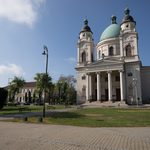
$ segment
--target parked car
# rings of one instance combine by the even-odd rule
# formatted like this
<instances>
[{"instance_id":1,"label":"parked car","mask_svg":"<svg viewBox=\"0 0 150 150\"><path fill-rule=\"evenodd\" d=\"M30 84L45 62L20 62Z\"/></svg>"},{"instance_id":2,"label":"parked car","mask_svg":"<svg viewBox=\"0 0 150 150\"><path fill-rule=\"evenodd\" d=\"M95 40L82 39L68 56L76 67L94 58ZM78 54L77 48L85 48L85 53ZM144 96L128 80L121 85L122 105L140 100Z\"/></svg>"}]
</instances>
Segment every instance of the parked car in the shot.
<instances>
[{"instance_id":1,"label":"parked car","mask_svg":"<svg viewBox=\"0 0 150 150\"><path fill-rule=\"evenodd\" d=\"M39 105L39 103L38 102L34 102L34 105Z\"/></svg>"},{"instance_id":2,"label":"parked car","mask_svg":"<svg viewBox=\"0 0 150 150\"><path fill-rule=\"evenodd\" d=\"M25 101L24 104L25 105L30 105L30 102L29 101Z\"/></svg>"},{"instance_id":3,"label":"parked car","mask_svg":"<svg viewBox=\"0 0 150 150\"><path fill-rule=\"evenodd\" d=\"M17 105L20 105L20 102L18 101L13 102Z\"/></svg>"}]
</instances>

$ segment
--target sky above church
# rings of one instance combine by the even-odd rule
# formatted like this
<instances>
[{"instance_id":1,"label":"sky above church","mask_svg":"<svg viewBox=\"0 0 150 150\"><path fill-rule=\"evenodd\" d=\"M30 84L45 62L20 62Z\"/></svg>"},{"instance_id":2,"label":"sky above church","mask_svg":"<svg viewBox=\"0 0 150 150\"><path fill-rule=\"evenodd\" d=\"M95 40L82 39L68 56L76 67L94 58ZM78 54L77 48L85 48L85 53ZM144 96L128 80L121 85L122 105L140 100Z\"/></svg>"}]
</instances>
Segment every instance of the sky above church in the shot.
<instances>
[{"instance_id":1,"label":"sky above church","mask_svg":"<svg viewBox=\"0 0 150 150\"><path fill-rule=\"evenodd\" d=\"M86 16L89 25L93 33L93 38L96 45L99 41L102 33L111 23L111 16L114 14L117 18L117 23L120 25L125 15L124 11L127 6L130 10L130 14L136 22L136 28L139 38L138 44L140 60L141 60L143 66L150 66L150 51L149 47L150 35L150 27L149 29L150 21L150 10L149 8L150 4L149 0L100 0L0 0L0 87L7 86L8 84L15 76L24 78L28 82L34 81L35 74L45 72L46 64L46 56L42 55L44 45L46 45L48 49L48 71L55 83L61 75L74 75L76 79L76 73L75 68L77 64L77 43L79 34L84 24L83 22Z\"/></svg>"}]
</instances>

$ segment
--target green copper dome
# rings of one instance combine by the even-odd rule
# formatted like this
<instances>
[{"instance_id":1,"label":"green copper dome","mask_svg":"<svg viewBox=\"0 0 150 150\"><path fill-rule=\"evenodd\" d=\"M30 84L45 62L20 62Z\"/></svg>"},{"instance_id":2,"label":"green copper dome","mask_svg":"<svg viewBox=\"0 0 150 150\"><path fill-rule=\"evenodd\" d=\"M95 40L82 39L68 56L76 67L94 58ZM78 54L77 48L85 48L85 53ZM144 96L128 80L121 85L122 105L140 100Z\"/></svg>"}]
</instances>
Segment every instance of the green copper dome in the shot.
<instances>
[{"instance_id":1,"label":"green copper dome","mask_svg":"<svg viewBox=\"0 0 150 150\"><path fill-rule=\"evenodd\" d=\"M111 25L106 28L103 32L101 36L100 41L110 38L117 37L120 35L120 31L121 29L120 24L119 26L116 22L116 16L113 15L111 18Z\"/></svg>"}]
</instances>

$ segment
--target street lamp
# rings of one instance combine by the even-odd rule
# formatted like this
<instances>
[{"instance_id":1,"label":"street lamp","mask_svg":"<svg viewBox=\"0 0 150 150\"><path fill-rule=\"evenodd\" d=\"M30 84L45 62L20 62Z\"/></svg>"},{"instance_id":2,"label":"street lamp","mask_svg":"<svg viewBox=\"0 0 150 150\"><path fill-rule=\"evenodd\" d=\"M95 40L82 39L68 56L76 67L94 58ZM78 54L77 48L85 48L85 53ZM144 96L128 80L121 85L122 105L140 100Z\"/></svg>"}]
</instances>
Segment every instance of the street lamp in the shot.
<instances>
[{"instance_id":1,"label":"street lamp","mask_svg":"<svg viewBox=\"0 0 150 150\"><path fill-rule=\"evenodd\" d=\"M8 85L7 89L9 92L10 89L9 88L11 84L11 82L9 80L14 78L8 78ZM7 102L9 102L9 95L8 93Z\"/></svg>"},{"instance_id":2,"label":"street lamp","mask_svg":"<svg viewBox=\"0 0 150 150\"><path fill-rule=\"evenodd\" d=\"M62 81L59 81L59 105L61 105L61 93Z\"/></svg>"},{"instance_id":3,"label":"street lamp","mask_svg":"<svg viewBox=\"0 0 150 150\"><path fill-rule=\"evenodd\" d=\"M134 71L133 84L135 88L136 96L137 108L138 106L138 100L137 91L138 83L138 79L136 78L135 71Z\"/></svg>"},{"instance_id":4,"label":"street lamp","mask_svg":"<svg viewBox=\"0 0 150 150\"><path fill-rule=\"evenodd\" d=\"M45 107L46 93L46 88L47 78L47 74L48 60L48 49L44 44L44 53L43 51L42 55L46 55L47 56L46 59L46 73L45 82L45 86L44 93L45 91L44 96L43 109L43 117L45 117ZM46 53L45 51L46 49Z\"/></svg>"}]
</instances>

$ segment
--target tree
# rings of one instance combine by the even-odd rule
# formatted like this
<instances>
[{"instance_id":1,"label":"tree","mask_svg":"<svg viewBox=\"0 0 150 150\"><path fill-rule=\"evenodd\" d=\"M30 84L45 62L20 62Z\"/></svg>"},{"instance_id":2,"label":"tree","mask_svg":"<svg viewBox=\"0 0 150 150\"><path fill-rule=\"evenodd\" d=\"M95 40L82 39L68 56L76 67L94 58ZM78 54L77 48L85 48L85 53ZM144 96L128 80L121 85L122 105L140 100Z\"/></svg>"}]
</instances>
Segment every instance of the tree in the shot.
<instances>
[{"instance_id":1,"label":"tree","mask_svg":"<svg viewBox=\"0 0 150 150\"><path fill-rule=\"evenodd\" d=\"M17 77L15 75L14 79L10 82L9 88L9 91L12 95L12 100L14 100L15 96L15 94L19 93L19 91L23 86L26 82L25 81L22 77Z\"/></svg>"},{"instance_id":2,"label":"tree","mask_svg":"<svg viewBox=\"0 0 150 150\"><path fill-rule=\"evenodd\" d=\"M47 82L47 87L48 99L49 105L50 103L50 99L53 99L54 90L55 88L55 84L51 82L49 82L48 84Z\"/></svg>"},{"instance_id":3,"label":"tree","mask_svg":"<svg viewBox=\"0 0 150 150\"><path fill-rule=\"evenodd\" d=\"M34 76L34 81L35 79L37 83L37 87L35 91L35 92L39 94L39 103L41 103L42 92L44 92L45 84L45 80L46 74L44 73L43 72L41 76L41 73L37 73L36 76L35 78ZM52 78L48 75L50 74L47 74L47 80L46 89L46 93L48 93L48 89L51 89L52 84L51 80L52 82Z\"/></svg>"},{"instance_id":4,"label":"tree","mask_svg":"<svg viewBox=\"0 0 150 150\"><path fill-rule=\"evenodd\" d=\"M76 103L76 92L75 88L76 80L73 75L68 75L70 76L62 76L60 77L58 83L57 81L57 86L59 89L59 84L60 80L62 82L61 93L62 93L61 96L64 102L65 101L67 103Z\"/></svg>"},{"instance_id":5,"label":"tree","mask_svg":"<svg viewBox=\"0 0 150 150\"><path fill-rule=\"evenodd\" d=\"M31 93L32 92L28 91L28 100L31 104Z\"/></svg>"},{"instance_id":6,"label":"tree","mask_svg":"<svg viewBox=\"0 0 150 150\"><path fill-rule=\"evenodd\" d=\"M6 89L2 88L0 88L0 109L2 109L4 105L4 103L5 103L7 98L8 92Z\"/></svg>"},{"instance_id":7,"label":"tree","mask_svg":"<svg viewBox=\"0 0 150 150\"><path fill-rule=\"evenodd\" d=\"M27 91L25 94L25 101L27 101Z\"/></svg>"}]
</instances>

